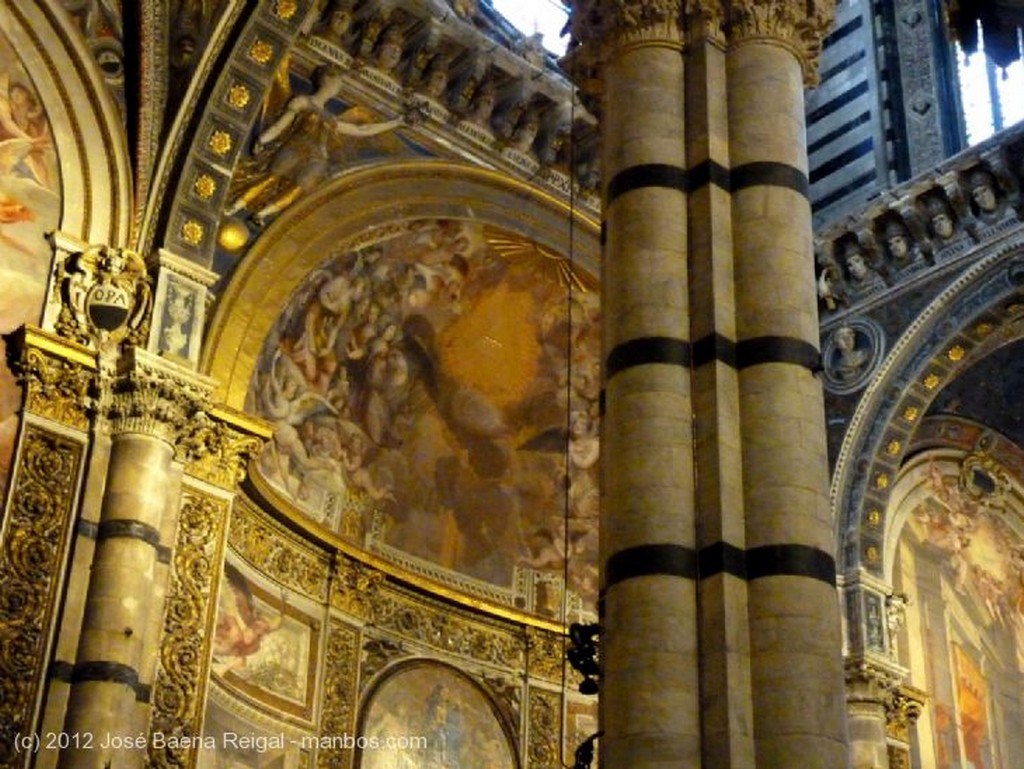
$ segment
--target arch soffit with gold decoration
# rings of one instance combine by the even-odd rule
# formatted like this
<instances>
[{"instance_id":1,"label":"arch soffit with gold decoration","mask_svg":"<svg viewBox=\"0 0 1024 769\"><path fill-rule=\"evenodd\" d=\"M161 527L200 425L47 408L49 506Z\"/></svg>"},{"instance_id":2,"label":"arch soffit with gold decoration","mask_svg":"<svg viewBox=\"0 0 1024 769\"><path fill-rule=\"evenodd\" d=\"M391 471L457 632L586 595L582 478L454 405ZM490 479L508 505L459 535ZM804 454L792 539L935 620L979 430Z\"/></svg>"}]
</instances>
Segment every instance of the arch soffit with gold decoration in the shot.
<instances>
[{"instance_id":1,"label":"arch soffit with gold decoration","mask_svg":"<svg viewBox=\"0 0 1024 769\"><path fill-rule=\"evenodd\" d=\"M131 228L131 171L126 136L118 110L96 63L87 49L85 40L63 8L54 0L26 0L0 4L0 28L16 47L39 95L51 126L58 159L61 181L61 209L59 229L86 242L128 246Z\"/></svg>"},{"instance_id":2,"label":"arch soffit with gold decoration","mask_svg":"<svg viewBox=\"0 0 1024 769\"><path fill-rule=\"evenodd\" d=\"M943 387L995 349L1024 337L1024 232L1018 230L978 251L977 259L919 315L896 342L863 395L850 422L833 471L831 496L836 532L838 572L852 577L860 568L880 578L892 571L885 554L894 552L887 540L900 534L895 522L887 520L893 489L913 438L929 407Z\"/></svg>"},{"instance_id":3,"label":"arch soffit with gold decoration","mask_svg":"<svg viewBox=\"0 0 1024 769\"><path fill-rule=\"evenodd\" d=\"M472 219L513 232L563 255L570 255L582 270L596 277L599 263L598 223L577 212L570 228L570 207L542 190L498 172L453 162L424 160L396 163L359 170L339 177L288 210L270 226L243 258L219 301L206 339L200 369L217 379L220 395L228 406L242 410L256 361L270 330L301 280L340 248L372 242L374 233L386 236L388 226L422 218Z\"/></svg>"}]
</instances>

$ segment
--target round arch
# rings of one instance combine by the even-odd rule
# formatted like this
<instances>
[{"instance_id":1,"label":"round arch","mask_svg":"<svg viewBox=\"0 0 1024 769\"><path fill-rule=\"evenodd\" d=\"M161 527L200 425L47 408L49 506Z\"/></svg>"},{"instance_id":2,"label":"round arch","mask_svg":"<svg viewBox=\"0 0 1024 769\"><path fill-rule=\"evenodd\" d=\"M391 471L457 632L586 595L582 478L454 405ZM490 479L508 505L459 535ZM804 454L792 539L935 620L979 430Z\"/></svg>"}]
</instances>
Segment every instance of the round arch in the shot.
<instances>
[{"instance_id":1,"label":"round arch","mask_svg":"<svg viewBox=\"0 0 1024 769\"><path fill-rule=\"evenodd\" d=\"M944 385L994 349L1024 336L1024 235L1018 234L984 250L970 267L933 301L896 342L857 406L839 453L833 475L831 496L836 527L839 572L852 576L861 568L880 578L892 571L886 560L886 536L895 529L887 518L890 497L912 439L929 407Z\"/></svg>"},{"instance_id":2,"label":"round arch","mask_svg":"<svg viewBox=\"0 0 1024 769\"><path fill-rule=\"evenodd\" d=\"M44 0L28 0L24 2L0 4L0 29L10 38L32 78L50 123L57 153L61 180L61 207L59 230L84 242L123 246L128 245L132 227L132 190L129 152L121 117L99 69L87 48L83 37L57 2Z\"/></svg>"},{"instance_id":3,"label":"round arch","mask_svg":"<svg viewBox=\"0 0 1024 769\"><path fill-rule=\"evenodd\" d=\"M585 271L597 276L599 257L598 224L536 187L495 171L444 161L412 161L364 169L342 176L284 213L256 242L238 266L217 306L204 346L200 369L218 380L218 394L226 405L241 411L258 356L268 332L299 282L339 246L357 246L363 238L386 234L388 226L420 218L447 218L476 220L512 231L562 254L569 254Z\"/></svg>"}]
</instances>

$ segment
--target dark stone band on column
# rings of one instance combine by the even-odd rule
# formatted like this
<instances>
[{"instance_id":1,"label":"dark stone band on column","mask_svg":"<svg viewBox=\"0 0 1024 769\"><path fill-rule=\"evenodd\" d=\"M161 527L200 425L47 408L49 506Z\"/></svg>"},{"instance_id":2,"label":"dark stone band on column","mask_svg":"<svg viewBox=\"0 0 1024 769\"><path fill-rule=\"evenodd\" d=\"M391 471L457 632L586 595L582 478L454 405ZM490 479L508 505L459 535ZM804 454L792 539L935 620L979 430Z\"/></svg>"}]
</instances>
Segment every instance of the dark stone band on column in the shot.
<instances>
[{"instance_id":1,"label":"dark stone band on column","mask_svg":"<svg viewBox=\"0 0 1024 769\"><path fill-rule=\"evenodd\" d=\"M746 553L746 571L748 581L770 576L792 576L812 578L824 582L832 587L836 586L836 566L834 556L824 551L810 546L794 544L776 544L748 549Z\"/></svg>"},{"instance_id":2,"label":"dark stone band on column","mask_svg":"<svg viewBox=\"0 0 1024 769\"><path fill-rule=\"evenodd\" d=\"M74 666L68 662L60 660L54 660L50 663L48 675L50 679L59 681L71 684Z\"/></svg>"},{"instance_id":3,"label":"dark stone band on column","mask_svg":"<svg viewBox=\"0 0 1024 769\"><path fill-rule=\"evenodd\" d=\"M96 540L101 541L113 538L128 538L142 541L152 546L156 551L158 561L162 563L169 563L171 553L170 549L160 543L160 533L155 527L139 521L124 519L114 519L100 522L96 530Z\"/></svg>"},{"instance_id":4,"label":"dark stone band on column","mask_svg":"<svg viewBox=\"0 0 1024 769\"><path fill-rule=\"evenodd\" d=\"M746 563L746 554L744 550L726 542L718 542L701 549L698 554L699 574L701 579L708 578L723 573L745 580L747 576Z\"/></svg>"},{"instance_id":5,"label":"dark stone band on column","mask_svg":"<svg viewBox=\"0 0 1024 769\"><path fill-rule=\"evenodd\" d=\"M97 539L98 525L94 522L83 519L79 519L76 525L77 532L82 536L92 539Z\"/></svg>"},{"instance_id":6,"label":"dark stone band on column","mask_svg":"<svg viewBox=\"0 0 1024 769\"><path fill-rule=\"evenodd\" d=\"M687 172L683 167L665 164L642 164L623 169L616 174L608 184L606 205L609 205L620 196L632 190L647 187L656 187L673 189L685 193L687 189Z\"/></svg>"},{"instance_id":7,"label":"dark stone band on column","mask_svg":"<svg viewBox=\"0 0 1024 769\"><path fill-rule=\"evenodd\" d=\"M731 169L730 174L730 188L733 192L754 186L771 186L788 188L802 195L805 199L810 200L810 183L807 174L800 169L783 163L766 161L745 164Z\"/></svg>"},{"instance_id":8,"label":"dark stone band on column","mask_svg":"<svg viewBox=\"0 0 1024 769\"><path fill-rule=\"evenodd\" d=\"M75 664L70 677L71 683L88 682L100 682L124 684L135 688L139 682L139 676L137 671L129 666L121 663L109 661L88 661Z\"/></svg>"},{"instance_id":9,"label":"dark stone band on column","mask_svg":"<svg viewBox=\"0 0 1024 769\"><path fill-rule=\"evenodd\" d=\"M820 352L813 344L797 338L776 336L764 336L739 341L736 346L736 366L741 369L768 363L787 363L801 366L808 369L814 374L822 369Z\"/></svg>"},{"instance_id":10,"label":"dark stone band on column","mask_svg":"<svg viewBox=\"0 0 1024 769\"><path fill-rule=\"evenodd\" d=\"M85 681L123 684L134 689L136 701L147 705L151 701L152 685L139 682L137 671L127 665L106 661L92 661L75 665L62 661L54 661L50 668L50 678L68 683L87 682Z\"/></svg>"},{"instance_id":11,"label":"dark stone band on column","mask_svg":"<svg viewBox=\"0 0 1024 769\"><path fill-rule=\"evenodd\" d=\"M693 192L709 184L713 185L727 192L731 192L731 177L730 170L713 160L708 159L698 164L688 171L688 192Z\"/></svg>"},{"instance_id":12,"label":"dark stone band on column","mask_svg":"<svg viewBox=\"0 0 1024 769\"><path fill-rule=\"evenodd\" d=\"M616 374L628 368L642 365L658 363L689 367L691 358L689 341L668 337L645 337L627 341L615 346L609 354L606 363L606 378L610 379Z\"/></svg>"},{"instance_id":13,"label":"dark stone band on column","mask_svg":"<svg viewBox=\"0 0 1024 769\"><path fill-rule=\"evenodd\" d=\"M696 550L684 546L669 544L653 544L632 547L620 551L611 556L605 565L604 578L604 589L606 590L614 585L636 577L660 575L673 576L695 580L698 574L698 562Z\"/></svg>"},{"instance_id":14,"label":"dark stone band on column","mask_svg":"<svg viewBox=\"0 0 1024 769\"><path fill-rule=\"evenodd\" d=\"M737 367L737 346L735 342L715 332L692 343L692 366L696 368L710 362L717 360L733 368Z\"/></svg>"}]
</instances>

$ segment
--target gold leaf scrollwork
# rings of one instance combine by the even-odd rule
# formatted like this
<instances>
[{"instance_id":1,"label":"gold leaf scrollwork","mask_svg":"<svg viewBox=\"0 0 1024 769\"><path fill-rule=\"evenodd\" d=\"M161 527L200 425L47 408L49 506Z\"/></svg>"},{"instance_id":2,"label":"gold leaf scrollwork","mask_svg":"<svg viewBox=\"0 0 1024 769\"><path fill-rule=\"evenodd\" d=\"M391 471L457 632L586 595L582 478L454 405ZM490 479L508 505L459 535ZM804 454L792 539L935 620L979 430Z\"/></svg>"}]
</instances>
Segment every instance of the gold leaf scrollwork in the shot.
<instances>
[{"instance_id":1,"label":"gold leaf scrollwork","mask_svg":"<svg viewBox=\"0 0 1024 769\"><path fill-rule=\"evenodd\" d=\"M326 557L304 546L292 535L279 525L270 521L261 510L243 497L236 500L227 540L235 552L263 573L284 585L319 601L326 601L328 597L328 573L329 565Z\"/></svg>"},{"instance_id":2,"label":"gold leaf scrollwork","mask_svg":"<svg viewBox=\"0 0 1024 769\"><path fill-rule=\"evenodd\" d=\"M323 705L323 710L320 721L320 737L333 737L354 732L354 724L359 657L359 631L340 622L330 622L327 644ZM334 769L344 769L352 765L352 750L325 749L319 752L317 765ZM333 744L334 740L327 740L328 744Z\"/></svg>"},{"instance_id":3,"label":"gold leaf scrollwork","mask_svg":"<svg viewBox=\"0 0 1024 769\"><path fill-rule=\"evenodd\" d=\"M364 620L372 619L373 608L380 585L384 582L384 575L378 570L347 557L340 555L335 565L331 602L334 607L346 613Z\"/></svg>"},{"instance_id":4,"label":"gold leaf scrollwork","mask_svg":"<svg viewBox=\"0 0 1024 769\"><path fill-rule=\"evenodd\" d=\"M205 480L222 488L233 490L245 477L248 460L261 450L263 442L260 438L243 433L222 422L214 420L203 412L194 419L176 448L177 457L187 462L186 471L191 476Z\"/></svg>"},{"instance_id":5,"label":"gold leaf scrollwork","mask_svg":"<svg viewBox=\"0 0 1024 769\"><path fill-rule=\"evenodd\" d=\"M528 696L529 741L528 745L529 767L539 769L555 769L561 766L559 745L560 701L557 693L531 687Z\"/></svg>"},{"instance_id":6,"label":"gold leaf scrollwork","mask_svg":"<svg viewBox=\"0 0 1024 769\"><path fill-rule=\"evenodd\" d=\"M227 512L227 502L192 492L185 492L181 506L164 621L162 646L153 691L150 731L179 738L198 735L203 686L208 674L203 639L207 636L216 607L214 601L213 565L221 546ZM190 747L168 747L158 749L150 745L149 765L160 767L183 767L189 765ZM178 740L176 745L187 745L187 740Z\"/></svg>"},{"instance_id":7,"label":"gold leaf scrollwork","mask_svg":"<svg viewBox=\"0 0 1024 769\"><path fill-rule=\"evenodd\" d=\"M19 760L14 742L15 735L32 730L31 717L48 656L45 629L53 618L58 580L68 545L69 517L73 508L83 448L81 444L30 424L26 426L8 509L0 533L0 765L9 765Z\"/></svg>"},{"instance_id":8,"label":"gold leaf scrollwork","mask_svg":"<svg viewBox=\"0 0 1024 769\"><path fill-rule=\"evenodd\" d=\"M549 681L561 681L564 652L563 636L555 633L536 628L527 628L527 644L529 664L529 672L531 676Z\"/></svg>"},{"instance_id":9,"label":"gold leaf scrollwork","mask_svg":"<svg viewBox=\"0 0 1024 769\"><path fill-rule=\"evenodd\" d=\"M25 407L28 412L80 430L86 430L89 425L88 406L96 373L76 362L60 359L31 346L23 331L6 337L8 365L25 388Z\"/></svg>"}]
</instances>

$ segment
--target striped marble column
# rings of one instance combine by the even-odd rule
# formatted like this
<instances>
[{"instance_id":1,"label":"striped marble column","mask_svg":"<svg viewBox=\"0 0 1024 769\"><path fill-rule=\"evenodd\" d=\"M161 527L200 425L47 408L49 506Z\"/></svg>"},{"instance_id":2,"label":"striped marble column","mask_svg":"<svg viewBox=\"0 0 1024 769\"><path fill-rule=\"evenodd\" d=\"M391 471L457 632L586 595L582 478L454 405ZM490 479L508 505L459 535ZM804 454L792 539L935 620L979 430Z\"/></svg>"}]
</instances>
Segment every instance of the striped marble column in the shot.
<instances>
[{"instance_id":1,"label":"striped marble column","mask_svg":"<svg viewBox=\"0 0 1024 769\"><path fill-rule=\"evenodd\" d=\"M137 704L148 702L148 687L140 674L145 660L145 640L151 628L157 585L158 562L168 560L170 553L161 535L166 511L176 506L175 441L208 392L209 386L191 380L194 375L136 348L129 348L106 380L104 407L111 432L110 456L83 616L64 724L64 734L72 736L60 757L59 767L141 766L146 758L145 745L126 744L123 740L139 738Z\"/></svg>"},{"instance_id":2,"label":"striped marble column","mask_svg":"<svg viewBox=\"0 0 1024 769\"><path fill-rule=\"evenodd\" d=\"M751 769L755 766L747 620L747 585L739 568L730 568L742 562L745 539L738 372L735 366L736 313L734 291L729 168L730 161L726 79L726 56L720 4L690 4L686 18L685 83L688 185L688 252L692 350L692 377L695 442L699 613L702 764L706 769Z\"/></svg>"},{"instance_id":3,"label":"striped marble column","mask_svg":"<svg viewBox=\"0 0 1024 769\"><path fill-rule=\"evenodd\" d=\"M605 409L602 425L602 491L601 544L603 614L601 708L602 717L601 766L634 768L700 765L700 735L696 626L696 580L688 295L687 290L683 68L678 4L629 1L617 4L599 2L576 8L574 32L584 44L575 57L591 56L603 85L602 124L605 236L602 283L605 369Z\"/></svg>"},{"instance_id":4,"label":"striped marble column","mask_svg":"<svg viewBox=\"0 0 1024 769\"><path fill-rule=\"evenodd\" d=\"M835 581L834 539L828 497L828 473L821 385L815 375L820 363L803 107L804 77L830 21L833 3L811 0L736 0L730 4L727 81L736 314L736 365L738 369L745 522L745 575L748 591L753 723L757 766L775 769L832 769L846 765L845 710L838 603Z\"/></svg>"}]
</instances>

